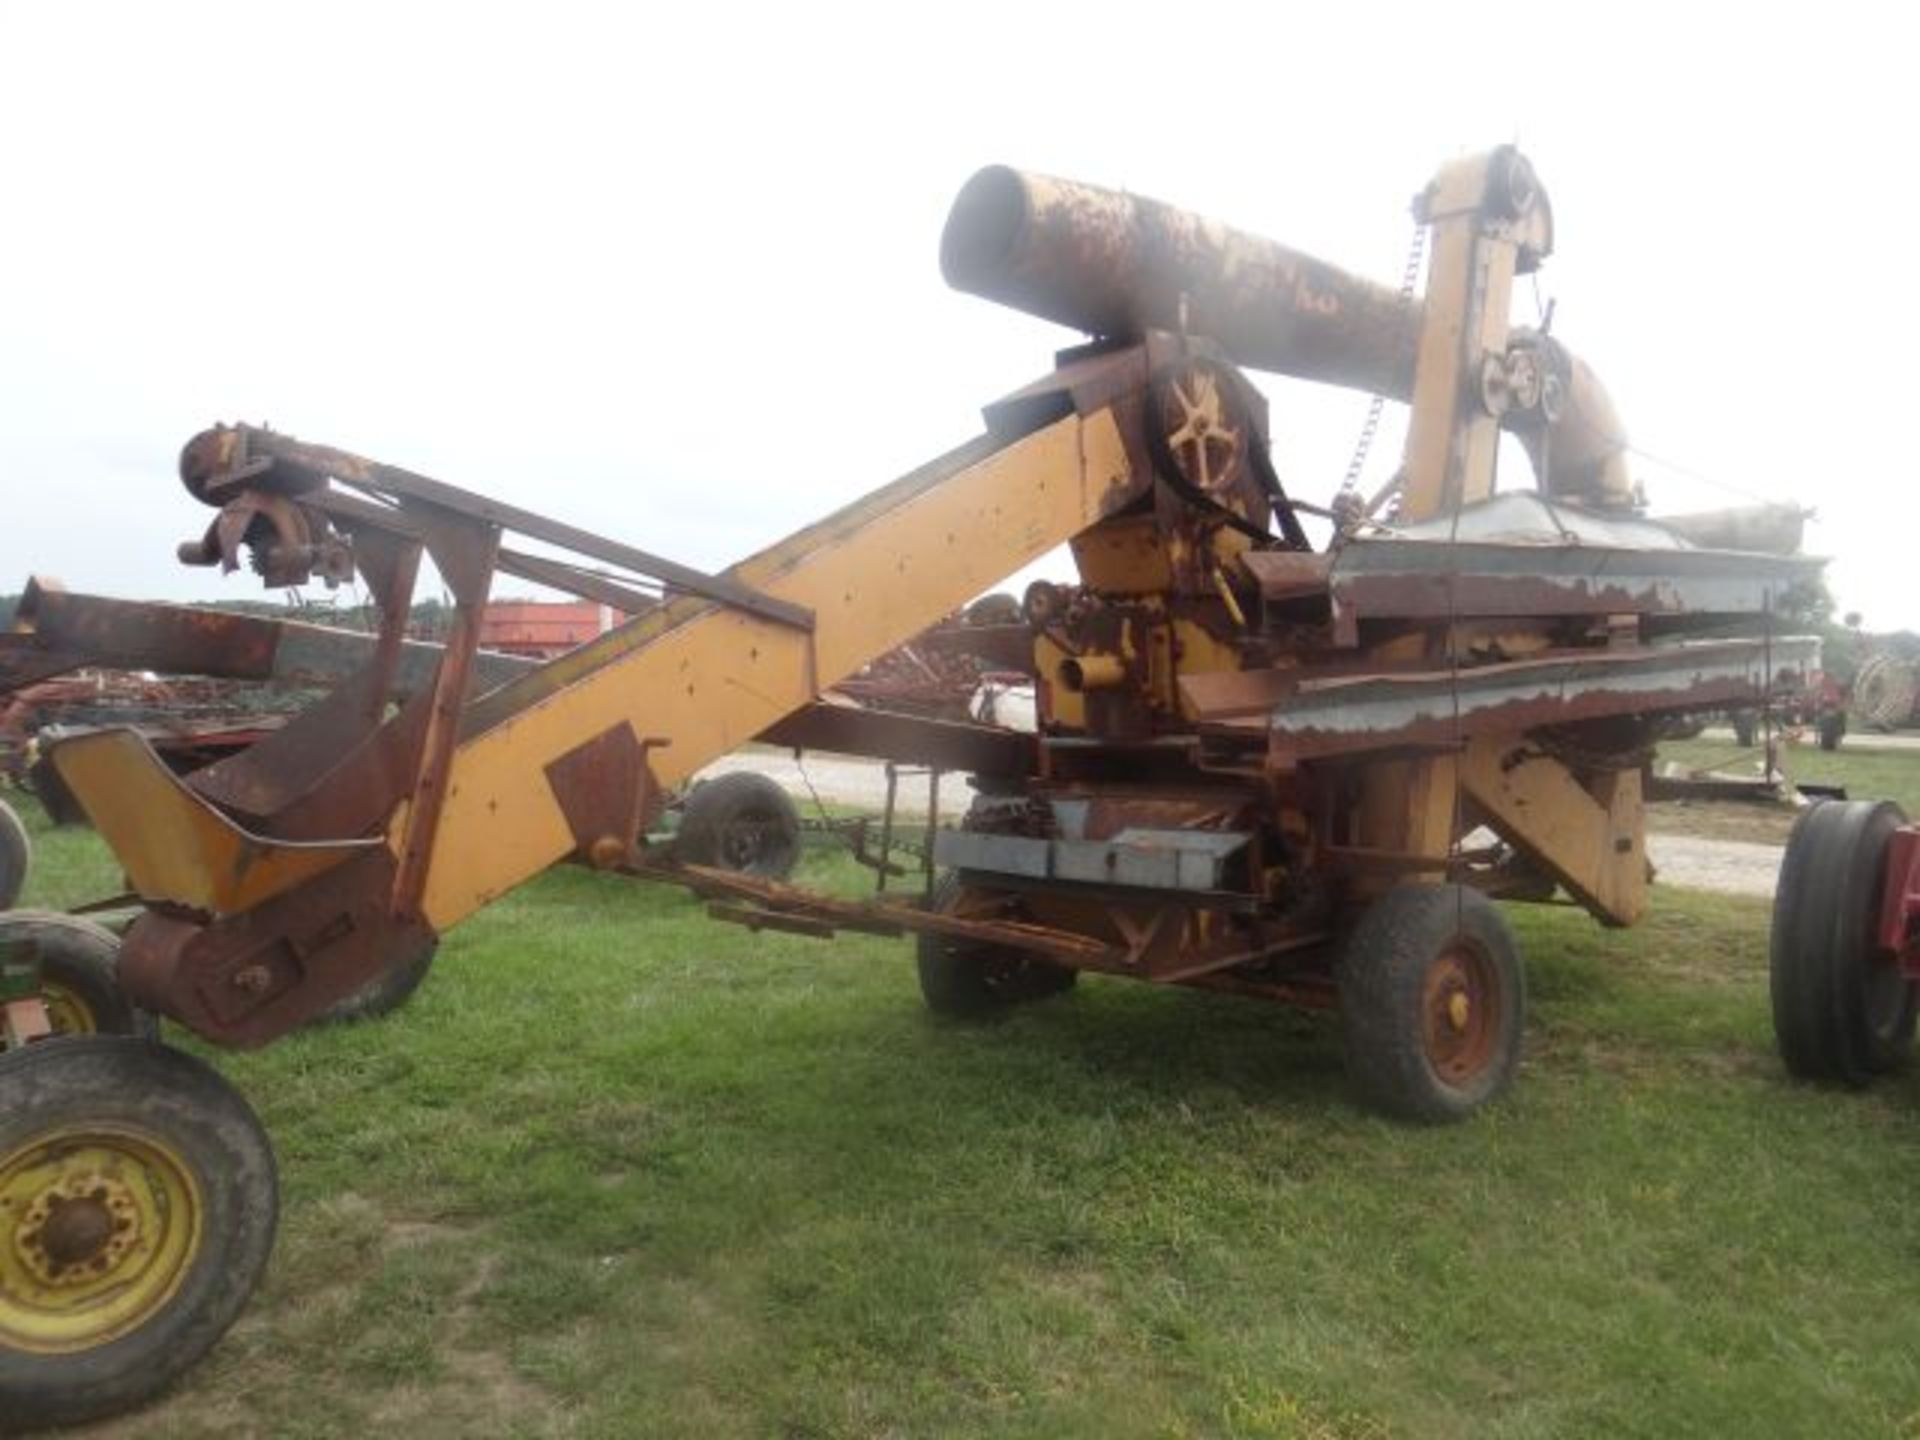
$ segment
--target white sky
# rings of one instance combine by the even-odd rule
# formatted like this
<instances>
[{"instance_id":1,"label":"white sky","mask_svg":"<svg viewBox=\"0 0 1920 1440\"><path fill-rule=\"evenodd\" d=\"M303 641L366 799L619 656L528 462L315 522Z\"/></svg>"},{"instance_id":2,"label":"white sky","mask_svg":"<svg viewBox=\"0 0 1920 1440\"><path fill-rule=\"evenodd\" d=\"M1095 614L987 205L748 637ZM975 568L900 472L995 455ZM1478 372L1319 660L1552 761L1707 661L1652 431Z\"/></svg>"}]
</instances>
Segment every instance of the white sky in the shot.
<instances>
[{"instance_id":1,"label":"white sky","mask_svg":"<svg viewBox=\"0 0 1920 1440\"><path fill-rule=\"evenodd\" d=\"M1558 250L1541 278L1561 335L1606 378L1636 446L1749 494L1819 506L1811 547L1835 556L1834 590L1874 628L1920 625L1920 477L1903 440L1917 365L1914 31L1906 6L1041 5L735 6L0 3L0 592L41 571L79 588L140 597L256 596L255 581L182 569L172 551L210 517L172 479L178 445L214 419L262 421L552 513L692 564L719 567L974 434L979 406L1043 372L1070 333L944 288L937 269L938 234L952 195L978 165L998 161L1153 194L1393 283L1408 240L1407 202L1442 158L1517 138L1554 199ZM1363 395L1272 381L1277 460L1294 494L1323 501L1337 485L1367 403ZM1712 508L1744 497L1640 463L1658 510ZM1398 428L1382 435L1371 474L1391 470Z\"/></svg>"}]
</instances>

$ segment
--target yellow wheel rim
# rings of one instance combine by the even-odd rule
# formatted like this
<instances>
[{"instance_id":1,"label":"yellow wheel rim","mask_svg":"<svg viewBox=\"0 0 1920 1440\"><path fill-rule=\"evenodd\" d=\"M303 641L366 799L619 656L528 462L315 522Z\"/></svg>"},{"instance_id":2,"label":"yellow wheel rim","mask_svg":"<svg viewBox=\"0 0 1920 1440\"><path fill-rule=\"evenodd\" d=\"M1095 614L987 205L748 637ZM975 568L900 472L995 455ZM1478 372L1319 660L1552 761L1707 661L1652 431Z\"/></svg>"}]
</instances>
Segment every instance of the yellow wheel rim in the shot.
<instances>
[{"instance_id":1,"label":"yellow wheel rim","mask_svg":"<svg viewBox=\"0 0 1920 1440\"><path fill-rule=\"evenodd\" d=\"M55 1034L68 1035L94 1034L99 1030L97 1018L91 1007L79 993L64 985L43 979L40 988L40 997L45 1008L50 1026Z\"/></svg>"},{"instance_id":2,"label":"yellow wheel rim","mask_svg":"<svg viewBox=\"0 0 1920 1440\"><path fill-rule=\"evenodd\" d=\"M205 1223L204 1201L190 1168L174 1148L144 1131L116 1125L75 1124L36 1137L0 1157L0 1343L32 1353L67 1354L104 1345L139 1328L173 1299L199 1252Z\"/></svg>"}]
</instances>

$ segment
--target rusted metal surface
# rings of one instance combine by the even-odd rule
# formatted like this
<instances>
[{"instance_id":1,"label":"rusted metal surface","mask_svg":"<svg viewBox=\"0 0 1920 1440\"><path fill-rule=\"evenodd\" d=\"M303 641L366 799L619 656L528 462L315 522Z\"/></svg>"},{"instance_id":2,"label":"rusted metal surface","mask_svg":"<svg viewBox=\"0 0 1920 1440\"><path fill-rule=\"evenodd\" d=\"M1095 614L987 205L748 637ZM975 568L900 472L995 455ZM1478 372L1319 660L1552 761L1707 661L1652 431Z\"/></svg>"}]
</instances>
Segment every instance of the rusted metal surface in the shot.
<instances>
[{"instance_id":1,"label":"rusted metal surface","mask_svg":"<svg viewBox=\"0 0 1920 1440\"><path fill-rule=\"evenodd\" d=\"M875 759L930 764L946 770L1003 777L1024 777L1035 772L1038 760L1035 736L987 726L901 714L839 703L817 703L794 712L757 737L762 742L792 748L869 757Z\"/></svg>"},{"instance_id":2,"label":"rusted metal surface","mask_svg":"<svg viewBox=\"0 0 1920 1440\"><path fill-rule=\"evenodd\" d=\"M1776 610L1792 588L1816 580L1824 562L1807 557L1766 557L1705 550L1610 547L1580 543L1519 545L1507 543L1369 538L1348 543L1334 557L1324 585L1338 644L1355 645L1363 621L1417 619L1548 619L1564 616L1763 616ZM1268 552L1244 558L1268 598L1286 605L1312 593L1304 569Z\"/></svg>"},{"instance_id":3,"label":"rusted metal surface","mask_svg":"<svg viewBox=\"0 0 1920 1440\"><path fill-rule=\"evenodd\" d=\"M1110 956L1111 947L1077 933L1045 926L1007 920L987 921L968 919L898 901L851 901L822 895L771 880L696 866L646 866L635 871L653 879L684 885L702 898L741 901L766 917L759 922L772 929L781 917L796 918L816 926L878 934L931 933L1030 951L1066 963L1089 964ZM728 917L745 923L750 914L736 906Z\"/></svg>"},{"instance_id":4,"label":"rusted metal surface","mask_svg":"<svg viewBox=\"0 0 1920 1440\"><path fill-rule=\"evenodd\" d=\"M726 577L715 577L553 519L409 471L326 446L309 444L265 429L242 425L201 432L182 449L180 477L196 498L223 507L223 518L215 522L223 564L232 569L240 543L256 532L226 519L233 509L253 527L259 525L250 506L266 504L259 496L296 501L311 492L324 492L334 480L392 500L411 500L509 532L551 543L661 581L675 589L724 603L752 614L807 630L813 621L803 609L765 595ZM301 552L320 553L332 542L285 534L284 527L260 542L270 547L267 565L293 565Z\"/></svg>"},{"instance_id":5,"label":"rusted metal surface","mask_svg":"<svg viewBox=\"0 0 1920 1440\"><path fill-rule=\"evenodd\" d=\"M1324 1004L1333 995L1331 957L1358 908L1390 885L1443 878L1532 898L1559 882L1605 919L1630 919L1645 896L1637 763L1653 714L1751 699L1809 662L1801 641L1763 638L1663 649L1650 643L1724 615L1762 623L1810 562L1711 554L1630 515L1563 504L1563 491L1619 502L1624 439L1598 382L1563 346L1508 327L1510 285L1551 247L1550 212L1526 164L1508 149L1448 163L1419 201L1436 241L1428 297L1418 304L1296 252L1138 198L996 170L975 179L951 218L942 261L954 283L1095 333L1047 376L987 407L987 433L715 576L399 468L248 427L205 431L182 456L187 488L220 511L194 558L264 573L365 574L387 619L374 657L338 682L336 698L198 785L221 863L295 854L291 840L358 844L297 885L264 890L242 914L158 892L132 946L143 992L214 1039L255 1044L424 937L567 856L695 888L721 920L800 934L923 932L1134 978ZM773 743L878 756L933 791L943 765L986 777L970 820L922 848L956 867L969 903L951 910L823 896L724 872L663 865L637 843L660 788L756 735ZM1415 411L1398 510L1316 557L1270 464L1266 402L1235 361L1410 399ZM471 682L477 620L498 571L627 610L631 619L487 694ZM424 546L459 600L451 642L404 700L396 625ZM1083 583L1039 586L969 637L954 608L1064 543ZM1038 735L960 723L971 691L999 665L1033 681ZM1461 510L1448 502L1488 494L1501 425L1527 441L1550 497L1506 496ZM500 548L509 531L567 551L563 557ZM1502 845L1473 848L1462 816L1500 831ZM846 694L922 712L881 715L842 704Z\"/></svg>"},{"instance_id":6,"label":"rusted metal surface","mask_svg":"<svg viewBox=\"0 0 1920 1440\"><path fill-rule=\"evenodd\" d=\"M67 591L42 577L31 577L23 594L12 635L0 636L0 692L11 687L7 655L18 655L23 670L30 655L58 663L33 678L84 666L293 685L331 685L366 663L375 642L370 634L302 622L154 602L139 602ZM400 693L409 694L427 682L439 658L440 646L408 639L401 644L394 683ZM488 654L479 661L482 682L494 686L531 667L518 657Z\"/></svg>"},{"instance_id":7,"label":"rusted metal surface","mask_svg":"<svg viewBox=\"0 0 1920 1440\"><path fill-rule=\"evenodd\" d=\"M296 799L340 771L342 763L384 726L387 717L377 709L382 697L374 670L364 667L253 747L194 774L188 783L200 796L229 810L262 823L293 804Z\"/></svg>"},{"instance_id":8,"label":"rusted metal surface","mask_svg":"<svg viewBox=\"0 0 1920 1440\"><path fill-rule=\"evenodd\" d=\"M307 884L253 907L208 923L153 909L136 919L123 941L118 964L121 983L134 1003L175 1019L217 1044L246 1048L265 1044L296 1028L436 941L430 929L394 916L390 903L394 872L392 854L383 846L377 846Z\"/></svg>"},{"instance_id":9,"label":"rusted metal surface","mask_svg":"<svg viewBox=\"0 0 1920 1440\"><path fill-rule=\"evenodd\" d=\"M1903 971L1909 978L1920 979L1920 825L1909 824L1895 831L1889 838L1883 863L1882 902L1876 933L1880 946L1898 958Z\"/></svg>"},{"instance_id":10,"label":"rusted metal surface","mask_svg":"<svg viewBox=\"0 0 1920 1440\"><path fill-rule=\"evenodd\" d=\"M409 922L422 920L420 904L451 779L452 757L458 741L501 533L492 522L468 522L443 528L430 537L426 547L455 597L454 612L429 702L426 726L400 840L399 860L392 900L395 914Z\"/></svg>"},{"instance_id":11,"label":"rusted metal surface","mask_svg":"<svg viewBox=\"0 0 1920 1440\"><path fill-rule=\"evenodd\" d=\"M1289 761L1417 746L1455 747L1466 734L1524 732L1542 727L1604 718L1752 703L1818 663L1819 641L1809 636L1771 640L1731 641L1633 649L1411 674L1333 680L1305 685L1273 711L1265 724L1275 753Z\"/></svg>"},{"instance_id":12,"label":"rusted metal surface","mask_svg":"<svg viewBox=\"0 0 1920 1440\"><path fill-rule=\"evenodd\" d=\"M198 679L163 679L139 674L85 669L8 691L0 690L0 773L16 780L40 768L35 758L53 739L88 728L117 726L135 729L178 771L185 772L270 733L288 719L284 711L262 712L257 707L265 697L241 694L231 683Z\"/></svg>"},{"instance_id":13,"label":"rusted metal surface","mask_svg":"<svg viewBox=\"0 0 1920 1440\"><path fill-rule=\"evenodd\" d=\"M1151 329L1207 335L1245 364L1310 379L1403 395L1410 394L1418 321L1396 292L1296 250L1152 199L994 165L971 177L953 203L941 241L941 271L951 286L1098 336L1136 339Z\"/></svg>"},{"instance_id":14,"label":"rusted metal surface","mask_svg":"<svg viewBox=\"0 0 1920 1440\"><path fill-rule=\"evenodd\" d=\"M995 165L970 178L952 205L940 245L942 271L951 286L1097 336L1135 340L1152 330L1208 337L1249 367L1411 400L1424 311L1392 289L1276 242L1152 199ZM1622 454L1626 439L1610 400L1590 369L1556 342L1527 337L1527 345L1546 349L1559 388L1549 442L1531 446L1546 489L1555 493L1594 493L1598 474ZM1540 259L1535 252L1523 260L1523 271Z\"/></svg>"},{"instance_id":15,"label":"rusted metal surface","mask_svg":"<svg viewBox=\"0 0 1920 1440\"><path fill-rule=\"evenodd\" d=\"M658 814L665 797L647 765L646 753L651 742L640 740L630 724L623 723L546 765L545 774L575 839L580 859L601 869L630 862L638 840Z\"/></svg>"},{"instance_id":16,"label":"rusted metal surface","mask_svg":"<svg viewBox=\"0 0 1920 1440\"><path fill-rule=\"evenodd\" d=\"M311 844L280 842L247 832L184 785L134 732L124 730L104 730L67 739L50 752L63 781L85 802L87 812L138 891L147 901L213 914L228 914L248 910L279 894L297 888L371 850L385 849L379 840L347 839Z\"/></svg>"}]
</instances>

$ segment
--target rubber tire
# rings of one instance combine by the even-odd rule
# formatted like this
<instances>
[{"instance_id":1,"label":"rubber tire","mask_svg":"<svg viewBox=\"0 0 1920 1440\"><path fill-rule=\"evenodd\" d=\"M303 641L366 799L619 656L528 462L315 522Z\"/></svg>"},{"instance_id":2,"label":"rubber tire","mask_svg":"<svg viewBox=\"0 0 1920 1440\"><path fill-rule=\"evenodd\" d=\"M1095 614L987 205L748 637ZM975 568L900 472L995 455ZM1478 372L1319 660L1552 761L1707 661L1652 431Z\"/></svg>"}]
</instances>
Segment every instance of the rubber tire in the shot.
<instances>
[{"instance_id":1,"label":"rubber tire","mask_svg":"<svg viewBox=\"0 0 1920 1440\"><path fill-rule=\"evenodd\" d=\"M18 814L5 802L0 800L0 912L10 910L16 903L24 888L31 866L31 841Z\"/></svg>"},{"instance_id":2,"label":"rubber tire","mask_svg":"<svg viewBox=\"0 0 1920 1440\"><path fill-rule=\"evenodd\" d=\"M735 771L698 784L687 794L674 844L676 857L685 862L778 881L786 879L793 871L800 854L800 819L794 803L783 788L766 776L750 771ZM760 847L745 863L729 848L729 832L740 824L760 825Z\"/></svg>"},{"instance_id":3,"label":"rubber tire","mask_svg":"<svg viewBox=\"0 0 1920 1440\"><path fill-rule=\"evenodd\" d=\"M1758 731L1758 716L1752 711L1736 711L1731 714L1730 721L1736 741L1742 748L1751 748L1755 743Z\"/></svg>"},{"instance_id":4,"label":"rubber tire","mask_svg":"<svg viewBox=\"0 0 1920 1440\"><path fill-rule=\"evenodd\" d=\"M925 1004L935 1014L954 1019L979 1020L1001 1014L1015 1005L1066 993L1077 985L1078 970L1000 947L975 944L924 931L917 936L916 957L919 984ZM949 871L938 879L928 907L938 912L952 909L963 889L957 875Z\"/></svg>"},{"instance_id":5,"label":"rubber tire","mask_svg":"<svg viewBox=\"0 0 1920 1440\"><path fill-rule=\"evenodd\" d=\"M1819 747L1822 751L1831 752L1838 751L1847 732L1847 717L1844 712L1834 712L1820 716L1818 724L1818 739Z\"/></svg>"},{"instance_id":6,"label":"rubber tire","mask_svg":"<svg viewBox=\"0 0 1920 1440\"><path fill-rule=\"evenodd\" d=\"M309 1024L313 1026L354 1023L381 1018L399 1009L409 1001L427 978L437 951L437 940L427 942L419 952L388 968L355 991L321 1012Z\"/></svg>"},{"instance_id":7,"label":"rubber tire","mask_svg":"<svg viewBox=\"0 0 1920 1440\"><path fill-rule=\"evenodd\" d=\"M1391 890L1367 907L1350 934L1336 970L1349 1076L1368 1105L1392 1117L1424 1123L1460 1122L1505 1091L1518 1068L1525 1022L1526 979L1511 932L1496 906L1477 891L1458 885L1407 885ZM1424 988L1429 964L1463 933L1491 963L1500 992L1500 1027L1489 1064L1467 1085L1454 1085L1438 1074L1427 1056L1424 1035Z\"/></svg>"},{"instance_id":8,"label":"rubber tire","mask_svg":"<svg viewBox=\"0 0 1920 1440\"><path fill-rule=\"evenodd\" d=\"M38 944L41 974L72 992L93 1011L96 1033L158 1039L159 1029L156 1017L132 1004L119 984L117 969L121 939L108 929L82 917L47 911L22 910L0 913L0 941L29 940Z\"/></svg>"},{"instance_id":9,"label":"rubber tire","mask_svg":"<svg viewBox=\"0 0 1920 1440\"><path fill-rule=\"evenodd\" d=\"M1777 882L1770 940L1770 989L1776 1041L1787 1070L1797 1078L1859 1086L1904 1064L1912 1053L1920 988L1882 975L1885 990L1873 997L1874 936L1885 880L1883 859L1889 835L1905 821L1899 807L1889 802L1819 801L1801 815L1791 832Z\"/></svg>"},{"instance_id":10,"label":"rubber tire","mask_svg":"<svg viewBox=\"0 0 1920 1440\"><path fill-rule=\"evenodd\" d=\"M207 1210L200 1251L170 1301L137 1330L92 1350L65 1356L21 1352L0 1341L0 1410L7 1432L97 1419L142 1404L162 1392L209 1351L244 1308L265 1269L277 1228L278 1184L273 1152L263 1128L248 1103L219 1073L191 1056L156 1043L123 1037L92 1036L0 1054L0 1156L9 1153L55 1125L114 1122L161 1136L193 1171Z\"/></svg>"},{"instance_id":11,"label":"rubber tire","mask_svg":"<svg viewBox=\"0 0 1920 1440\"><path fill-rule=\"evenodd\" d=\"M978 599L965 607L962 617L964 623L973 626L995 626L1016 625L1024 623L1020 599L1008 592L994 592Z\"/></svg>"}]
</instances>

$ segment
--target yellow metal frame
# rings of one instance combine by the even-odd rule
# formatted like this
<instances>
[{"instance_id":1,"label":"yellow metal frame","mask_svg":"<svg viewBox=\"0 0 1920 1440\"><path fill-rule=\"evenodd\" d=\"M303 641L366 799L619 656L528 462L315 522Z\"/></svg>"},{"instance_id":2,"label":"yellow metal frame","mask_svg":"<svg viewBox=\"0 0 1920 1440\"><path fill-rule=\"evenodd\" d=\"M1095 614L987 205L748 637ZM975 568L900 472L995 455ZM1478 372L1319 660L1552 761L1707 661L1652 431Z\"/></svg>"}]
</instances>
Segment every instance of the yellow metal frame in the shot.
<instances>
[{"instance_id":1,"label":"yellow metal frame","mask_svg":"<svg viewBox=\"0 0 1920 1440\"><path fill-rule=\"evenodd\" d=\"M709 603L683 600L631 623L628 634L607 642L632 646L619 662L591 670L545 699L459 745L421 907L429 923L442 930L578 848L542 767L620 724L672 741L648 755L657 781L675 786L865 664L1099 520L1134 480L1117 418L1105 409L1086 417L1068 417L992 452L942 482L835 531L816 527L728 572L767 595L808 607L817 619L812 636ZM402 813L388 833L405 833Z\"/></svg>"},{"instance_id":2,"label":"yellow metal frame","mask_svg":"<svg viewBox=\"0 0 1920 1440\"><path fill-rule=\"evenodd\" d=\"M308 843L273 840L248 833L184 785L136 732L124 728L73 737L49 752L62 780L85 801L88 815L126 871L131 886L145 901L175 904L219 915L245 911L383 843L378 839Z\"/></svg>"}]
</instances>

